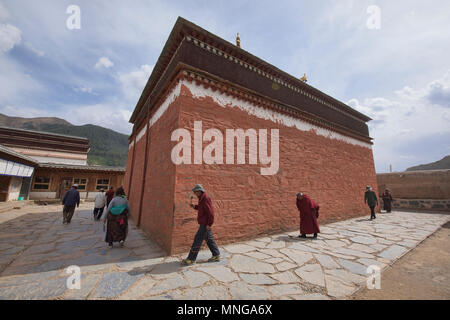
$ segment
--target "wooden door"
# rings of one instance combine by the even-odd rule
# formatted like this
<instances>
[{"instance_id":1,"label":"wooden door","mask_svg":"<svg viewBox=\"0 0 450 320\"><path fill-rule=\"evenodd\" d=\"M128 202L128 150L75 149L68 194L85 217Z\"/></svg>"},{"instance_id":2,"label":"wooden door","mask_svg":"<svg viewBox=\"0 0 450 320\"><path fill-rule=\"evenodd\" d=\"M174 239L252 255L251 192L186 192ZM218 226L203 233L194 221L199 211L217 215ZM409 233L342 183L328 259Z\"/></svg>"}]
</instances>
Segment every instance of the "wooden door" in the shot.
<instances>
[{"instance_id":1,"label":"wooden door","mask_svg":"<svg viewBox=\"0 0 450 320\"><path fill-rule=\"evenodd\" d=\"M72 187L72 184L73 178L62 178L61 181L59 191L59 198L62 199L67 191Z\"/></svg>"}]
</instances>

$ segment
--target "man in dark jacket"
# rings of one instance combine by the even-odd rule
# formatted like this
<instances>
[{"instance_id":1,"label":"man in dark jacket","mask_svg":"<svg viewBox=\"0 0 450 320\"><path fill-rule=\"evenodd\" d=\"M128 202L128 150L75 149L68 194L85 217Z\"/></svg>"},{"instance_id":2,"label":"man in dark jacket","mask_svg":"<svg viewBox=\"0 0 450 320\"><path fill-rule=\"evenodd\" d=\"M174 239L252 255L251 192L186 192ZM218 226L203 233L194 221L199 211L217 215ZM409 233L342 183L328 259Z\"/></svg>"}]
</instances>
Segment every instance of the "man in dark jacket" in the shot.
<instances>
[{"instance_id":1,"label":"man in dark jacket","mask_svg":"<svg viewBox=\"0 0 450 320\"><path fill-rule=\"evenodd\" d=\"M376 219L375 212L375 208L378 204L378 199L376 194L369 185L366 187L365 198L364 196L365 203L367 203L370 208L371 212L371 218L369 219Z\"/></svg>"},{"instance_id":2,"label":"man in dark jacket","mask_svg":"<svg viewBox=\"0 0 450 320\"><path fill-rule=\"evenodd\" d=\"M391 194L389 190L390 189L385 189L384 193L381 196L381 197L383 201L383 206L387 213L390 213L392 208L392 203L393 199Z\"/></svg>"},{"instance_id":3,"label":"man in dark jacket","mask_svg":"<svg viewBox=\"0 0 450 320\"><path fill-rule=\"evenodd\" d=\"M189 204L191 207L198 211L197 221L200 226L196 234L190 251L187 259L183 259L182 264L185 265L189 265L194 264L203 242L205 239L212 254L212 257L207 261L212 262L220 261L220 252L213 238L211 227L214 222L214 213L211 200L201 185L197 183L192 190L198 198L198 205Z\"/></svg>"},{"instance_id":4,"label":"man in dark jacket","mask_svg":"<svg viewBox=\"0 0 450 320\"><path fill-rule=\"evenodd\" d=\"M77 191L78 185L74 184L70 190L68 190L64 196L62 203L64 205L63 212L63 224L68 224L70 223L75 210L75 206L79 207L80 200L80 196L78 190Z\"/></svg>"}]
</instances>

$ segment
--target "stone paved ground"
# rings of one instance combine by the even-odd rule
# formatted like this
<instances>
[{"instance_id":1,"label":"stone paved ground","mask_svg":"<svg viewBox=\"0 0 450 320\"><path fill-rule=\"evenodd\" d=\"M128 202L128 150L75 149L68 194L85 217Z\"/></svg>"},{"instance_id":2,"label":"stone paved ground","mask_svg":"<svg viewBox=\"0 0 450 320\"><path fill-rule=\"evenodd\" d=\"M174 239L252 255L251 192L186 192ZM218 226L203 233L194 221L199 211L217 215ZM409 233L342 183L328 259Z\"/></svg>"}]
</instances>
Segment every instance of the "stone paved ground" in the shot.
<instances>
[{"instance_id":1,"label":"stone paved ground","mask_svg":"<svg viewBox=\"0 0 450 320\"><path fill-rule=\"evenodd\" d=\"M167 256L139 230L131 224L126 246L109 249L103 240L104 234L101 222L94 222L87 204L74 215L71 225L61 225L61 206L36 207L26 208L24 212L2 213L0 219L0 299L346 299L366 282L366 268L370 265L377 265L384 268L416 246L450 219L450 215L402 212L379 214L375 221L370 221L366 218L358 218L322 226L318 240L289 238L297 232L269 236L241 243L220 247L223 259L217 263L205 263L210 254L207 250L201 252L197 264L189 267L180 267L180 261L185 255ZM71 265L81 266L81 289L67 289L66 282L68 275L65 269Z\"/></svg>"}]
</instances>

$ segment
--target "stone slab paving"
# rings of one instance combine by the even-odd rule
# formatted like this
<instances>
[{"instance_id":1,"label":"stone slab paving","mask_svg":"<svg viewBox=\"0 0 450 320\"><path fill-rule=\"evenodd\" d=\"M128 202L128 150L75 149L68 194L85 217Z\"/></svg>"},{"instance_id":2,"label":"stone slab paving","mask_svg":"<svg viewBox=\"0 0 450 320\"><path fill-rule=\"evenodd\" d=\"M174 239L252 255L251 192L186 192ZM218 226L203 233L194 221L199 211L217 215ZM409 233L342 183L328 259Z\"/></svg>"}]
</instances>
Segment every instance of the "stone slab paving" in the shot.
<instances>
[{"instance_id":1,"label":"stone slab paving","mask_svg":"<svg viewBox=\"0 0 450 320\"><path fill-rule=\"evenodd\" d=\"M0 299L198 299L202 300L229 299L288 299L309 300L344 299L366 284L368 266L375 265L383 270L421 242L450 220L450 215L402 212L378 215L375 221L362 217L320 226L322 231L317 240L292 238L297 232L273 235L220 247L223 259L217 263L206 263L211 254L207 249L199 253L197 264L187 267L180 266L180 262L187 254L166 256L162 250L130 222L130 231L125 247L106 248L102 223L93 221L91 210L86 210L87 205L76 212L71 225L61 225L61 206L50 206L46 208L27 207L25 212L2 213L0 219ZM67 289L67 280L70 275L66 271L71 264L81 267L81 289Z\"/></svg>"}]
</instances>

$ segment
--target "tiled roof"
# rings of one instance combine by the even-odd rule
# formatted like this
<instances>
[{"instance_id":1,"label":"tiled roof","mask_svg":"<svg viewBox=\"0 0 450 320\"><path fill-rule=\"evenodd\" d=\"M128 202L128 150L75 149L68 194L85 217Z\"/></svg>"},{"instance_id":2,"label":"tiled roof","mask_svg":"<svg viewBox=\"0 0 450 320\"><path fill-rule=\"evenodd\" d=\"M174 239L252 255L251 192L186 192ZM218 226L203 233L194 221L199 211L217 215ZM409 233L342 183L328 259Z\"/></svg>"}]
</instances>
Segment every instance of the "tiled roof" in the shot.
<instances>
[{"instance_id":1,"label":"tiled roof","mask_svg":"<svg viewBox=\"0 0 450 320\"><path fill-rule=\"evenodd\" d=\"M41 168L57 169L74 170L98 171L109 172L125 172L125 168L123 167L94 166L84 165L71 165L67 164L45 163L40 163L36 160L32 158L17 152L0 144L0 155L2 153L7 154L16 158L24 160L28 162L36 165L36 167Z\"/></svg>"},{"instance_id":2,"label":"tiled roof","mask_svg":"<svg viewBox=\"0 0 450 320\"><path fill-rule=\"evenodd\" d=\"M100 166L78 165L61 164L49 163L39 163L39 168L59 169L74 170L98 171L111 172L125 172L125 168L123 167L116 167Z\"/></svg>"},{"instance_id":3,"label":"tiled roof","mask_svg":"<svg viewBox=\"0 0 450 320\"><path fill-rule=\"evenodd\" d=\"M338 100L307 84L261 59L225 40L205 30L189 21L179 17L176 22L147 82L130 119L130 122L136 124L137 120L141 118L144 111L144 107L151 99L153 95L157 96L156 90L167 71L168 66L172 63L177 54L183 55L179 51L184 39L195 42L199 46L236 62L243 66L242 69L249 69L256 72L264 78L268 78L275 83L288 88L300 96L304 96L308 98L308 102L312 102L319 106L322 105L332 110L338 110L358 119L363 122L371 120L370 118ZM180 62L185 62L186 56L185 55L181 58Z\"/></svg>"},{"instance_id":4,"label":"tiled roof","mask_svg":"<svg viewBox=\"0 0 450 320\"><path fill-rule=\"evenodd\" d=\"M37 165L39 162L36 160L30 157L24 155L15 151L0 144L0 153L4 153L17 158L20 159L25 160L32 163Z\"/></svg>"},{"instance_id":5,"label":"tiled roof","mask_svg":"<svg viewBox=\"0 0 450 320\"><path fill-rule=\"evenodd\" d=\"M32 130L26 129L16 128L4 126L0 126L1 129L17 130L18 131L34 133L46 135L61 137L78 139L87 140L88 140L88 138L76 136L68 135L61 134L43 131Z\"/></svg>"}]
</instances>

